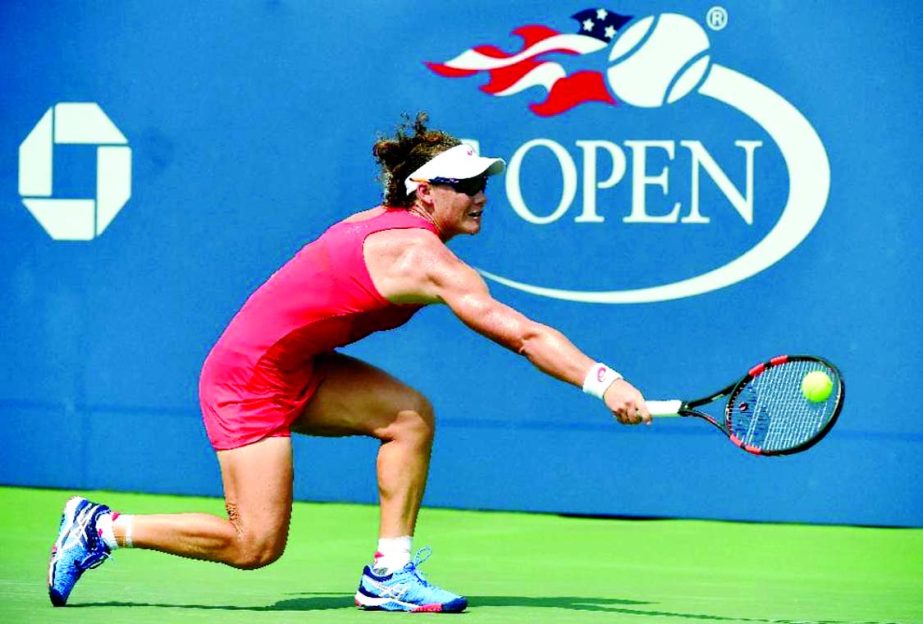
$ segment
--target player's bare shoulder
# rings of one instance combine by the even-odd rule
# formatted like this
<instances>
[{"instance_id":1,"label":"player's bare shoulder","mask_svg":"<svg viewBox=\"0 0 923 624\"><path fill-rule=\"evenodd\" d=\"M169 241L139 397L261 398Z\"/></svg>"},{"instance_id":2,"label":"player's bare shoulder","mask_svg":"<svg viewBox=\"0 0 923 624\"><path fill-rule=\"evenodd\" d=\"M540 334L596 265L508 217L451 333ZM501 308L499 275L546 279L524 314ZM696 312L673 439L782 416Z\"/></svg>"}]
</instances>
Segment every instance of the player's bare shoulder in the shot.
<instances>
[{"instance_id":1,"label":"player's bare shoulder","mask_svg":"<svg viewBox=\"0 0 923 624\"><path fill-rule=\"evenodd\" d=\"M384 297L394 303L433 303L439 300L431 287L433 273L446 263L459 262L457 258L432 231L416 228L387 230L371 234L365 241L363 253L369 273L375 286Z\"/></svg>"},{"instance_id":2,"label":"player's bare shoulder","mask_svg":"<svg viewBox=\"0 0 923 624\"><path fill-rule=\"evenodd\" d=\"M432 256L439 256L448 251L444 243L431 231L418 228L384 230L371 234L364 241L364 253L367 263L371 261L375 262L383 261L389 264L396 263L401 266L416 261L423 261Z\"/></svg>"}]
</instances>

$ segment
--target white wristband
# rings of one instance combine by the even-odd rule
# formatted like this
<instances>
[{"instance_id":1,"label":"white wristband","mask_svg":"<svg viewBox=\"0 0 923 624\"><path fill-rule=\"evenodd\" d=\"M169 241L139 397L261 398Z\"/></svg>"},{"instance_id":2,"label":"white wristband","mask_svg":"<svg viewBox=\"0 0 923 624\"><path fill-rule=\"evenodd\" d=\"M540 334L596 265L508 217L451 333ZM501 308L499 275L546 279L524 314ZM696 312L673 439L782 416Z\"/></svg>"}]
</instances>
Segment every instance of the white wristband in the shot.
<instances>
[{"instance_id":1,"label":"white wristband","mask_svg":"<svg viewBox=\"0 0 923 624\"><path fill-rule=\"evenodd\" d=\"M605 392L612 383L623 378L621 374L602 363L595 363L587 374L584 380L582 389L586 393L596 397L602 399Z\"/></svg>"}]
</instances>

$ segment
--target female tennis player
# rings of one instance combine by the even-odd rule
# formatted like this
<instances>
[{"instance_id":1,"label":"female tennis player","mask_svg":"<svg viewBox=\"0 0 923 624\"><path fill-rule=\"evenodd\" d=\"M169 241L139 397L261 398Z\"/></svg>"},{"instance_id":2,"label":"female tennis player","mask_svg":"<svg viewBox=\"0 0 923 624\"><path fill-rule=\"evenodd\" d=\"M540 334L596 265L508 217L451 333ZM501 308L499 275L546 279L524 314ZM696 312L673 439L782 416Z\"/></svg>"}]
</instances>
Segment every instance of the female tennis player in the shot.
<instances>
[{"instance_id":1,"label":"female tennis player","mask_svg":"<svg viewBox=\"0 0 923 624\"><path fill-rule=\"evenodd\" d=\"M373 147L385 188L384 205L349 216L306 245L248 298L207 357L200 380L200 401L208 436L218 455L225 495L227 518L198 513L159 515L120 515L106 507L75 496L66 505L48 569L51 603L63 606L83 571L99 565L117 548L142 548L254 570L278 559L285 548L292 504L293 470L290 432L324 436L367 435L378 439L377 475L380 497L380 537L373 562L363 569L355 601L365 609L456 612L466 609L467 599L424 581L419 574L420 554L411 561L411 542L426 483L434 432L434 409L423 395L376 367L335 351L373 332L400 326L425 304L446 304L466 326L530 360L539 370L599 397L623 425L651 421L641 394L612 369L580 352L562 333L534 321L492 298L483 279L449 250L445 243L459 234L478 234L482 224L487 179L505 169L502 159L481 157L450 134L426 128L426 114L419 114L414 122L402 124L394 137L380 140Z\"/></svg>"}]
</instances>

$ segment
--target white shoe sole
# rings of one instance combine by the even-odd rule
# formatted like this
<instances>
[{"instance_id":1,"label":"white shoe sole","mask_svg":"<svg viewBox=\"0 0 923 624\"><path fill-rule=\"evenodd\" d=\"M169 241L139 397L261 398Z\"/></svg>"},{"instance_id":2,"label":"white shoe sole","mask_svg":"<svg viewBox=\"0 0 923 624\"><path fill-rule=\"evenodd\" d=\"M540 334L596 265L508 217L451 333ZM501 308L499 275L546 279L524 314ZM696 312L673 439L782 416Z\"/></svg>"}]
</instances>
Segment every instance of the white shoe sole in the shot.
<instances>
[{"instance_id":1,"label":"white shoe sole","mask_svg":"<svg viewBox=\"0 0 923 624\"><path fill-rule=\"evenodd\" d=\"M406 611L412 611L418 608L419 606L411 603L407 603L393 598L374 598L366 595L361 592L356 592L354 597L356 605L360 607L381 609L393 611L399 610ZM397 609L385 609L383 606L390 603L403 608Z\"/></svg>"},{"instance_id":2,"label":"white shoe sole","mask_svg":"<svg viewBox=\"0 0 923 624\"><path fill-rule=\"evenodd\" d=\"M376 598L368 596L358 590L354 597L356 606L364 609L375 610L413 612L443 612L448 605L437 603L422 605L401 601L394 598ZM395 605L388 607L384 605ZM450 612L457 612L454 609Z\"/></svg>"}]
</instances>

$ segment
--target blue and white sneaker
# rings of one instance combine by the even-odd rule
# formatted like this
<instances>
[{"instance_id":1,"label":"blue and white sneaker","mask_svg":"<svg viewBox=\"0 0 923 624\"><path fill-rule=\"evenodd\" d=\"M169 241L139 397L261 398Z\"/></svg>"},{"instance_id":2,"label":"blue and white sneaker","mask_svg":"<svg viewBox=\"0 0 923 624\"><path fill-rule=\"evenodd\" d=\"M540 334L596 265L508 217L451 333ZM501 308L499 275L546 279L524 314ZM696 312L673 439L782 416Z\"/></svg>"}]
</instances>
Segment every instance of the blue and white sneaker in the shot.
<instances>
[{"instance_id":1,"label":"blue and white sneaker","mask_svg":"<svg viewBox=\"0 0 923 624\"><path fill-rule=\"evenodd\" d=\"M386 575L380 575L368 566L364 568L355 598L356 605L362 609L373 610L420 612L438 612L457 613L463 611L468 605L467 599L430 584L417 569L431 555L431 549L426 547L417 551L413 561L400 570Z\"/></svg>"},{"instance_id":2,"label":"blue and white sneaker","mask_svg":"<svg viewBox=\"0 0 923 624\"><path fill-rule=\"evenodd\" d=\"M48 583L50 600L54 606L64 606L73 588L84 571L99 566L109 557L110 551L100 536L96 524L100 515L111 512L108 507L93 503L81 497L73 497L66 503L60 524L58 538L53 547L49 564Z\"/></svg>"}]
</instances>

